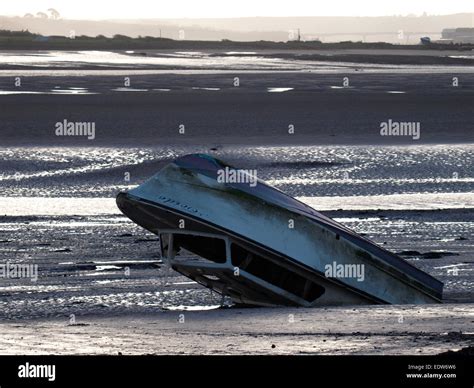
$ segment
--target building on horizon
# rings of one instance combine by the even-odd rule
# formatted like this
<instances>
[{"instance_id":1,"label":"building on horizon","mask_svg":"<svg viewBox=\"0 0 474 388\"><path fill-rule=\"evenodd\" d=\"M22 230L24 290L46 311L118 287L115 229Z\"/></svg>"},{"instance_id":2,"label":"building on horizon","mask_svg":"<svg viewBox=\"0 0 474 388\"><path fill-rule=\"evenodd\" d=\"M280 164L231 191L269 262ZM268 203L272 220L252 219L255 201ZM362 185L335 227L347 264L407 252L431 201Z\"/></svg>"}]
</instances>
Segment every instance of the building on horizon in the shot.
<instances>
[{"instance_id":1,"label":"building on horizon","mask_svg":"<svg viewBox=\"0 0 474 388\"><path fill-rule=\"evenodd\" d=\"M441 40L451 43L459 44L460 43L469 44L474 44L474 28L447 28L442 30L442 36Z\"/></svg>"}]
</instances>

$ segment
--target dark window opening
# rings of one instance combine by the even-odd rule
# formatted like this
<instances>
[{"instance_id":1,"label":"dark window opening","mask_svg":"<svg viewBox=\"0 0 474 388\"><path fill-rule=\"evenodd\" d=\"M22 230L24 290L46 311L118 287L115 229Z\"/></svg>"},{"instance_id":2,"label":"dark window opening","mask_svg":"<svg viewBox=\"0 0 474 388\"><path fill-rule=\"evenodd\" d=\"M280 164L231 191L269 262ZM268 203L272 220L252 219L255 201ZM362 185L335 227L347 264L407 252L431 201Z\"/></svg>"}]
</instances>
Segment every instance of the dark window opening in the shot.
<instances>
[{"instance_id":1,"label":"dark window opening","mask_svg":"<svg viewBox=\"0 0 474 388\"><path fill-rule=\"evenodd\" d=\"M326 291L323 287L300 275L292 271L277 264L272 261L247 250L240 246L232 243L231 250L232 264L249 273L265 281L309 302L313 301L322 295Z\"/></svg>"},{"instance_id":2,"label":"dark window opening","mask_svg":"<svg viewBox=\"0 0 474 388\"><path fill-rule=\"evenodd\" d=\"M219 263L226 263L226 246L224 240L217 238L198 236L189 235L173 234L173 240L174 244L173 248L178 252L182 248L212 262Z\"/></svg>"}]
</instances>

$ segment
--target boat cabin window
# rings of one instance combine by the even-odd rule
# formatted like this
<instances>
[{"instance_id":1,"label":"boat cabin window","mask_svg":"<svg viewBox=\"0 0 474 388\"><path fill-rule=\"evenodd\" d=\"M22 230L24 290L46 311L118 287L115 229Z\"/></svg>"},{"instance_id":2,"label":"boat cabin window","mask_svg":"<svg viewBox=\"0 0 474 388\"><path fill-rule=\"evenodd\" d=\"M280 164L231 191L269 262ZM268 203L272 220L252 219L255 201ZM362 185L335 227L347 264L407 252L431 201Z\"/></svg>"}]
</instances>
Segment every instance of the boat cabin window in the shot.
<instances>
[{"instance_id":1,"label":"boat cabin window","mask_svg":"<svg viewBox=\"0 0 474 388\"><path fill-rule=\"evenodd\" d=\"M201 257L216 263L226 263L226 245L224 239L210 237L198 236L187 234L173 234L173 249L178 253L180 249L184 249Z\"/></svg>"},{"instance_id":2,"label":"boat cabin window","mask_svg":"<svg viewBox=\"0 0 474 388\"><path fill-rule=\"evenodd\" d=\"M249 273L273 285L293 294L298 297L310 302L314 301L324 293L325 289L321 286L293 271L277 264L271 260L256 254L232 242L231 247L231 254L232 264Z\"/></svg>"}]
</instances>

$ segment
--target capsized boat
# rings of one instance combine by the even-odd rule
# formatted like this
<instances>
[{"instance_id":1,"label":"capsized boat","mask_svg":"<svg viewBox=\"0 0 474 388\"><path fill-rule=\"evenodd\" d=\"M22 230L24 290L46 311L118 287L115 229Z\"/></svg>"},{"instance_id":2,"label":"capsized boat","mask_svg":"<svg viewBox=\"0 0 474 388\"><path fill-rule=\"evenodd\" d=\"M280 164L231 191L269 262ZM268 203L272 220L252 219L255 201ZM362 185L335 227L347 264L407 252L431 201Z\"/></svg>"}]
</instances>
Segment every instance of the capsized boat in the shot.
<instances>
[{"instance_id":1,"label":"capsized boat","mask_svg":"<svg viewBox=\"0 0 474 388\"><path fill-rule=\"evenodd\" d=\"M162 256L169 261L172 268L187 277L232 299L236 303L266 306L280 305L303 306L365 304L420 304L441 302L443 283L417 268L393 253L377 245L310 207L261 181L229 179L229 171L242 172L211 156L203 154L193 154L181 157L168 164L155 175L139 186L129 191L119 193L116 202L121 211L137 224L159 236Z\"/></svg>"}]
</instances>

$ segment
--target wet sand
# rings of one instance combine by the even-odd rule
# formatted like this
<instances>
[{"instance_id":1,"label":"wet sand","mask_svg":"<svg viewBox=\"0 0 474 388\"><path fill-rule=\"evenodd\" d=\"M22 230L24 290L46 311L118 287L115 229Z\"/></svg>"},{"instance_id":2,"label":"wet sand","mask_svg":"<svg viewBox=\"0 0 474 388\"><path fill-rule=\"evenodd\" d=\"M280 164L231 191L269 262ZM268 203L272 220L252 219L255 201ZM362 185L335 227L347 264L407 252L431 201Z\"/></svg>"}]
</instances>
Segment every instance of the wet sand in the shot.
<instances>
[{"instance_id":1,"label":"wet sand","mask_svg":"<svg viewBox=\"0 0 474 388\"><path fill-rule=\"evenodd\" d=\"M131 76L132 87L123 89L123 76L59 77L24 77L21 91L11 86L12 77L0 77L0 87L8 93L20 92L26 94L9 94L0 96L2 107L0 118L3 145L101 146L110 145L134 146L176 144L199 144L203 145L230 144L264 145L273 144L381 144L474 143L472 114L474 74L459 75L461 86L457 88L451 86L453 74L403 75L395 76L377 74L349 75L350 87L342 88L343 74L331 75L290 73L191 75L149 75ZM66 119L71 122L95 122L96 134L92 141L83 136L55 136L55 124ZM411 136L380 136L380 124L389 120L420 123L420 139L415 139ZM234 76L240 77L240 87L232 87ZM294 88L283 92L270 92L274 88ZM84 88L84 95L72 88ZM179 132L180 125L184 125L184 134ZM289 133L290 124L295 131Z\"/></svg>"},{"instance_id":2,"label":"wet sand","mask_svg":"<svg viewBox=\"0 0 474 388\"><path fill-rule=\"evenodd\" d=\"M115 316L119 321L129 316L158 315L168 309L177 307L202 310L232 304L229 300L205 288L172 270L167 263L161 260L158 237L130 222L126 217L117 214L86 216L0 216L0 262L38 264L38 280L33 282L30 278L0 278L0 325L22 320L26 322L49 319L68 320L72 313L79 321L88 316L105 317ZM334 211L325 213L391 251L396 252L413 265L444 282L443 300L446 304L435 307L442 317L454 304L470 303L461 315L469 323L474 312L474 283L471 278L474 259L472 252L472 209L454 209L441 211ZM266 309L245 309L242 313L251 312L257 313ZM370 309L386 308L379 306L366 306L367 314ZM232 310L222 310L223 316ZM38 207L44 202L36 200ZM315 314L325 310L317 308Z\"/></svg>"},{"instance_id":3,"label":"wet sand","mask_svg":"<svg viewBox=\"0 0 474 388\"><path fill-rule=\"evenodd\" d=\"M35 320L3 323L0 338L0 348L3 354L24 354L28 355L49 354L146 354L167 355L174 354L197 355L253 354L270 355L278 354L365 355L398 354L433 355L449 351L456 351L474 345L472 326L474 322L474 310L470 304L458 304L446 306L438 305L426 306L391 306L311 309L283 308L229 309L196 312L186 311L172 311L156 314L141 314L103 317L87 316L78 318L72 325L68 319Z\"/></svg>"},{"instance_id":4,"label":"wet sand","mask_svg":"<svg viewBox=\"0 0 474 388\"><path fill-rule=\"evenodd\" d=\"M471 54L467 53L399 50L372 50L296 51L289 52L267 51L251 53L226 53L218 50L203 52L151 51L147 53L104 52L68 52L54 51L41 55L30 52L5 52L0 62L0 126L3 145L95 146L116 145L125 146L199 144L203 145L226 144L266 145L271 144L379 144L474 143L474 131L472 127L472 106L474 99L474 60ZM66 119L71 122L95 122L96 136L92 139L76 136L55 136L55 124ZM380 124L388 121L420 123L421 131L419 139L412 136L380 136ZM417 64L416 60L435 58L438 62ZM415 63L403 64L401 58L416 58ZM21 78L21 86L15 86L16 77ZM378 64L375 57L387 62ZM456 65L457 60L468 65ZM178 131L184 124L184 133Z\"/></svg>"}]
</instances>

